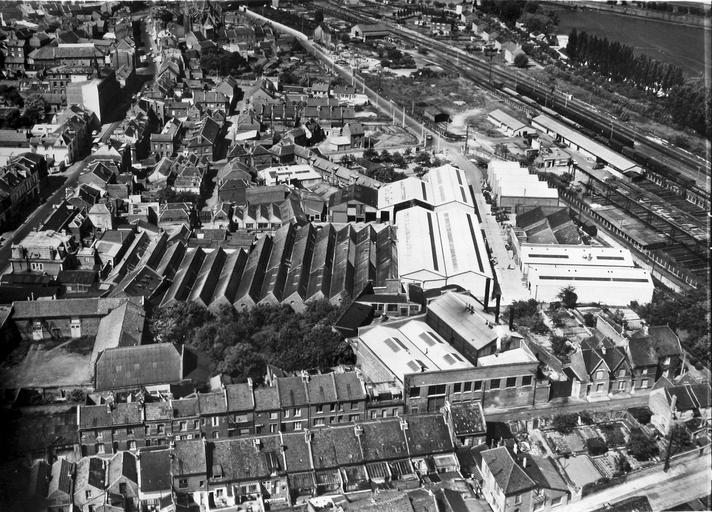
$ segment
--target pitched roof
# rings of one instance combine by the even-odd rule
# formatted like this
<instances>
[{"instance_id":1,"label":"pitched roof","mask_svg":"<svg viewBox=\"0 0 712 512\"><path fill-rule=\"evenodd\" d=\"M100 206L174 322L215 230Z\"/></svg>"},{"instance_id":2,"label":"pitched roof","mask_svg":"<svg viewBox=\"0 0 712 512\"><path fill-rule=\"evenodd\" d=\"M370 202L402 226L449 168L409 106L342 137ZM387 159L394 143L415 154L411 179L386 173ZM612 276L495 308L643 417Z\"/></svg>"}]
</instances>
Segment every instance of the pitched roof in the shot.
<instances>
[{"instance_id":1,"label":"pitched roof","mask_svg":"<svg viewBox=\"0 0 712 512\"><path fill-rule=\"evenodd\" d=\"M276 386L279 392L280 403L281 403L283 407L291 407L309 404L306 389L301 377L285 377L287 378L278 379Z\"/></svg>"},{"instance_id":2,"label":"pitched roof","mask_svg":"<svg viewBox=\"0 0 712 512\"><path fill-rule=\"evenodd\" d=\"M123 451L118 453L109 460L107 485L113 485L118 479L125 478L132 482L138 483L136 458L130 451Z\"/></svg>"},{"instance_id":3,"label":"pitched roof","mask_svg":"<svg viewBox=\"0 0 712 512\"><path fill-rule=\"evenodd\" d=\"M79 429L94 429L102 427L108 427L139 424L142 422L141 414L142 410L142 406L137 402L120 402L115 404L93 405L89 405L79 406Z\"/></svg>"},{"instance_id":4,"label":"pitched roof","mask_svg":"<svg viewBox=\"0 0 712 512\"><path fill-rule=\"evenodd\" d=\"M172 461L172 470L174 475L197 474L206 474L209 468L207 468L207 458L205 445L202 439L194 439L192 440L181 440L175 442L174 453L174 457Z\"/></svg>"},{"instance_id":5,"label":"pitched roof","mask_svg":"<svg viewBox=\"0 0 712 512\"><path fill-rule=\"evenodd\" d=\"M513 455L509 449L505 447L500 447L482 452L483 461L486 463L498 486L503 491L505 496L510 496L517 495L532 489L536 488L536 484L516 462Z\"/></svg>"},{"instance_id":6,"label":"pitched roof","mask_svg":"<svg viewBox=\"0 0 712 512\"><path fill-rule=\"evenodd\" d=\"M95 366L95 386L97 390L104 390L160 384L177 383L183 379L183 349L173 344L153 344L114 348L105 350L99 357Z\"/></svg>"},{"instance_id":7,"label":"pitched roof","mask_svg":"<svg viewBox=\"0 0 712 512\"><path fill-rule=\"evenodd\" d=\"M139 458L140 476L140 488L142 492L147 493L163 491L168 493L172 487L171 462L170 450L165 449L160 450L142 451ZM176 445L183 442L177 440Z\"/></svg>"},{"instance_id":8,"label":"pitched roof","mask_svg":"<svg viewBox=\"0 0 712 512\"><path fill-rule=\"evenodd\" d=\"M82 488L89 486L103 490L105 486L105 468L103 459L95 457L81 458L76 467L75 486L75 494L79 492L83 492Z\"/></svg>"},{"instance_id":9,"label":"pitched roof","mask_svg":"<svg viewBox=\"0 0 712 512\"><path fill-rule=\"evenodd\" d=\"M681 354L681 348L679 339L673 330L667 325L663 326L652 326L648 328L649 336L653 339L655 346L655 350L660 357L672 356Z\"/></svg>"},{"instance_id":10,"label":"pitched roof","mask_svg":"<svg viewBox=\"0 0 712 512\"><path fill-rule=\"evenodd\" d=\"M254 389L255 411L259 411L278 410L280 407L279 392L276 387L262 387Z\"/></svg>"}]
</instances>

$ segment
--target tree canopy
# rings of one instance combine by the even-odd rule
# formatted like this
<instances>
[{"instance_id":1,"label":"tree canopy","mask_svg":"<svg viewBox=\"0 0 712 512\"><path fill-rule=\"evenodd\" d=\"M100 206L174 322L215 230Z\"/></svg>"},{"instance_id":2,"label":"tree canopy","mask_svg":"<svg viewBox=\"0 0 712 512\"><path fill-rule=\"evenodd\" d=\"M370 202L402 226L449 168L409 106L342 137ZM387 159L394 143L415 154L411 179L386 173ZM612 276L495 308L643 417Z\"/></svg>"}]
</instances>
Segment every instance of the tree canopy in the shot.
<instances>
[{"instance_id":1,"label":"tree canopy","mask_svg":"<svg viewBox=\"0 0 712 512\"><path fill-rule=\"evenodd\" d=\"M630 437L626 446L629 455L633 456L637 461L648 461L659 454L659 446L651 439L639 428L633 428L630 433Z\"/></svg>"},{"instance_id":2,"label":"tree canopy","mask_svg":"<svg viewBox=\"0 0 712 512\"><path fill-rule=\"evenodd\" d=\"M259 381L264 374L264 364L269 363L287 371L318 368L325 369L343 362L352 362L352 354L347 344L330 328L348 304L347 300L341 307L335 306L326 300L310 301L303 312L297 313L289 305L259 305L249 310L239 312L227 305L215 315L199 304L182 302L156 310L150 322L151 332L157 342L167 342L182 343L208 354L211 361L211 372L223 373L243 382L249 377Z\"/></svg>"}]
</instances>

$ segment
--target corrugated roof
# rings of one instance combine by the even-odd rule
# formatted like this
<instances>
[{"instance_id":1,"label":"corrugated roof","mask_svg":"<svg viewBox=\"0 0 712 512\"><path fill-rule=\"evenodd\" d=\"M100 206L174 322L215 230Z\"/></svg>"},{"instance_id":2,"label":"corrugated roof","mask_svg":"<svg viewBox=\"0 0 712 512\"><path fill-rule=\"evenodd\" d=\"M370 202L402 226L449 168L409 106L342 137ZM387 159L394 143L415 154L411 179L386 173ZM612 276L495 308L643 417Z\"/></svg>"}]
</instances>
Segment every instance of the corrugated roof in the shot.
<instances>
[{"instance_id":1,"label":"corrugated roof","mask_svg":"<svg viewBox=\"0 0 712 512\"><path fill-rule=\"evenodd\" d=\"M183 377L183 357L181 348L172 344L155 344L107 349L99 356L95 368L95 389L104 390L137 387L150 385L176 383L180 382Z\"/></svg>"}]
</instances>

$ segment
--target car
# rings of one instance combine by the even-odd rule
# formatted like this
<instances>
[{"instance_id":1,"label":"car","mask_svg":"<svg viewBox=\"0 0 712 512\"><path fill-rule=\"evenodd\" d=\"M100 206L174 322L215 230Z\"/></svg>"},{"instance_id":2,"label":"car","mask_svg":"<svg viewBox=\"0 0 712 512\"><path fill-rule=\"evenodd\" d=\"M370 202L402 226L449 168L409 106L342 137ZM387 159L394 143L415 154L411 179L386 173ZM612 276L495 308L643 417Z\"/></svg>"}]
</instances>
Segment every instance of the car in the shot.
<instances>
[{"instance_id":1,"label":"car","mask_svg":"<svg viewBox=\"0 0 712 512\"><path fill-rule=\"evenodd\" d=\"M594 170L603 169L605 166L605 164L598 162L600 163L596 163L593 167Z\"/></svg>"}]
</instances>

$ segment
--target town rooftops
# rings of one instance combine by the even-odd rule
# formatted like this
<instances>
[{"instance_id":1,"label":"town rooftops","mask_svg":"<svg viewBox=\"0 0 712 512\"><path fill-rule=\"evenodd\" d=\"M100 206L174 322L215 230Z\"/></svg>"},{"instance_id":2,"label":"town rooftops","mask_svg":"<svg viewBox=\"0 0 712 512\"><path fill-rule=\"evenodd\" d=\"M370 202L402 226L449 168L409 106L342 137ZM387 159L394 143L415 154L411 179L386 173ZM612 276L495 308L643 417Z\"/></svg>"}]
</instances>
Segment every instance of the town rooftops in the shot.
<instances>
[{"instance_id":1,"label":"town rooftops","mask_svg":"<svg viewBox=\"0 0 712 512\"><path fill-rule=\"evenodd\" d=\"M165 449L150 451L142 451L139 461L140 475L140 488L143 493L164 492L170 493L172 487L171 468L171 457L170 450ZM184 442L178 440L177 444Z\"/></svg>"},{"instance_id":2,"label":"town rooftops","mask_svg":"<svg viewBox=\"0 0 712 512\"><path fill-rule=\"evenodd\" d=\"M79 406L78 410L79 424L79 429L94 429L102 427L108 427L138 424L142 422L142 413L143 405L137 402L131 402L123 403L119 402L114 404L92 405Z\"/></svg>"},{"instance_id":3,"label":"town rooftops","mask_svg":"<svg viewBox=\"0 0 712 512\"><path fill-rule=\"evenodd\" d=\"M480 402L464 402L460 403L454 403L450 405L455 436L460 436L486 433L486 425L482 407Z\"/></svg>"},{"instance_id":4,"label":"town rooftops","mask_svg":"<svg viewBox=\"0 0 712 512\"><path fill-rule=\"evenodd\" d=\"M105 316L112 310L117 308L128 300L124 298L116 298L112 299L104 298L81 298L77 299L64 299L53 301L22 301L13 303L13 318L18 319L32 319L66 317L97 316Z\"/></svg>"}]
</instances>

